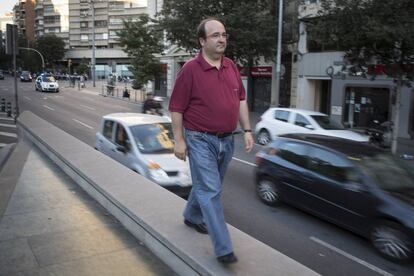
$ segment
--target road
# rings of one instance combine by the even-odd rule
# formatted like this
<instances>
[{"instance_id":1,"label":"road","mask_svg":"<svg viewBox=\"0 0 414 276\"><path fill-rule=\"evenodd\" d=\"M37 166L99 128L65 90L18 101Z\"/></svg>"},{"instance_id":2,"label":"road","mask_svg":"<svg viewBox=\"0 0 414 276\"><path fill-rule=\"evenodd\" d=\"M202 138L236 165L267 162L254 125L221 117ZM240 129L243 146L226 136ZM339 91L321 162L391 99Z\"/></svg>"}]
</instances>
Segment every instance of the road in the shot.
<instances>
[{"instance_id":1,"label":"road","mask_svg":"<svg viewBox=\"0 0 414 276\"><path fill-rule=\"evenodd\" d=\"M414 275L414 264L403 266L389 262L376 254L367 241L349 232L289 206L274 208L266 206L259 201L255 194L254 185L254 155L261 147L256 145L252 153L246 155L241 135L237 135L236 140L236 146L234 159L230 165L225 180L223 194L226 219L230 224L323 275ZM61 84L61 92L56 94L35 92L33 83L19 83L19 91L20 111L29 110L91 146L94 146L95 134L98 130L102 115L114 112L136 112L142 109L139 105L96 95L92 93L80 92L74 89L66 88L64 83ZM0 96L13 99L12 82L10 77L0 83Z\"/></svg>"}]
</instances>

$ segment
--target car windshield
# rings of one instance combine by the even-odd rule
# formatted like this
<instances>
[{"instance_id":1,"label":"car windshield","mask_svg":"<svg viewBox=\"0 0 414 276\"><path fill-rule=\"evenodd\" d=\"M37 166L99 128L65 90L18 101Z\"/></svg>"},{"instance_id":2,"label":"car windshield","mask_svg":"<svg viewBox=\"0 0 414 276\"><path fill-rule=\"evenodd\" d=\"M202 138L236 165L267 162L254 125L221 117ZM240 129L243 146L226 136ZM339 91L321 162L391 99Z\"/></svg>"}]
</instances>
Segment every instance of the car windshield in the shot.
<instances>
[{"instance_id":1,"label":"car windshield","mask_svg":"<svg viewBox=\"0 0 414 276\"><path fill-rule=\"evenodd\" d=\"M147 154L162 153L174 153L174 143L171 123L156 123L154 124L150 124L138 125L131 127L131 131L134 137L136 143L141 153Z\"/></svg>"},{"instance_id":2,"label":"car windshield","mask_svg":"<svg viewBox=\"0 0 414 276\"><path fill-rule=\"evenodd\" d=\"M401 160L389 154L383 153L370 156L365 156L361 158L355 159L359 164L362 168L364 172L374 179L378 186L384 190L391 192L398 191L398 192L405 191L414 191L414 176L411 169Z\"/></svg>"},{"instance_id":3,"label":"car windshield","mask_svg":"<svg viewBox=\"0 0 414 276\"><path fill-rule=\"evenodd\" d=\"M30 75L30 72L26 71L22 71L21 75Z\"/></svg>"},{"instance_id":4,"label":"car windshield","mask_svg":"<svg viewBox=\"0 0 414 276\"><path fill-rule=\"evenodd\" d=\"M328 116L324 115L311 115L311 116L323 129L330 130L340 130L344 129L343 125L338 122L334 121L333 119Z\"/></svg>"},{"instance_id":5,"label":"car windshield","mask_svg":"<svg viewBox=\"0 0 414 276\"><path fill-rule=\"evenodd\" d=\"M54 77L50 76L45 76L42 78L43 82L55 82L56 81Z\"/></svg>"}]
</instances>

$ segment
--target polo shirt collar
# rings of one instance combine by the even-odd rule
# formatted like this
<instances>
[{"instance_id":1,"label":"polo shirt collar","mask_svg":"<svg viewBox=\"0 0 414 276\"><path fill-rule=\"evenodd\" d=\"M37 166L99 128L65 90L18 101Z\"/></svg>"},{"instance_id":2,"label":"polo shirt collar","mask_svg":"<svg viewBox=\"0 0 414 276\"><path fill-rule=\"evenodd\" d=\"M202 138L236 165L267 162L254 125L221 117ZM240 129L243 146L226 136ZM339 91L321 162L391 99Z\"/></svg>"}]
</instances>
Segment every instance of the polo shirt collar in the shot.
<instances>
[{"instance_id":1,"label":"polo shirt collar","mask_svg":"<svg viewBox=\"0 0 414 276\"><path fill-rule=\"evenodd\" d=\"M202 69L205 71L215 68L217 67L213 66L207 62L203 56L201 50L196 57L197 62L201 65ZM229 66L229 61L222 56L221 66L225 68Z\"/></svg>"}]
</instances>

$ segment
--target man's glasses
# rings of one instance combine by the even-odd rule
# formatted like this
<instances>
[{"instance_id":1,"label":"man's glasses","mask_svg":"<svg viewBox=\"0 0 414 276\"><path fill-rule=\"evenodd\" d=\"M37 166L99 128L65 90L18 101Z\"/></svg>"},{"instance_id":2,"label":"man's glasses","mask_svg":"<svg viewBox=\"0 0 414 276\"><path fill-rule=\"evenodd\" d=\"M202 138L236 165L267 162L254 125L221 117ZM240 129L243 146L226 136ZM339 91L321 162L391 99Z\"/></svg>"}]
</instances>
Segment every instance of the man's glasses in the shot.
<instances>
[{"instance_id":1,"label":"man's glasses","mask_svg":"<svg viewBox=\"0 0 414 276\"><path fill-rule=\"evenodd\" d=\"M216 40L220 38L221 37L227 40L228 38L229 40L229 34L225 33L220 33L216 32L218 33L214 33L207 36L207 38L212 38Z\"/></svg>"}]
</instances>

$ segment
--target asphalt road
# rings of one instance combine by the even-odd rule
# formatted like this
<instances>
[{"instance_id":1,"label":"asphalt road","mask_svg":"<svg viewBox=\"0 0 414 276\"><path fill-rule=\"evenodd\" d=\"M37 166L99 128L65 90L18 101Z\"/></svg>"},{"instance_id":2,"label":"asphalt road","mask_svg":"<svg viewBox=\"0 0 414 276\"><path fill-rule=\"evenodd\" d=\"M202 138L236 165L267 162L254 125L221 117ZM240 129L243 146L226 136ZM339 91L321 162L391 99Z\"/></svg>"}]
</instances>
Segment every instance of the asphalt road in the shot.
<instances>
[{"instance_id":1,"label":"asphalt road","mask_svg":"<svg viewBox=\"0 0 414 276\"><path fill-rule=\"evenodd\" d=\"M392 263L378 256L367 241L351 233L303 212L288 206L273 208L266 206L259 201L255 194L254 185L254 155L261 147L256 145L252 153L245 154L242 136L238 135L236 139L236 146L234 159L230 165L225 180L223 195L223 199L227 221L234 226L319 273L323 275L414 275L414 264L404 266ZM66 88L65 83L61 83L61 93L45 93L35 92L33 83L19 83L19 93L20 111L29 110L93 147L102 115L114 112L138 112L142 109L139 105ZM0 97L13 99L12 80L10 77L0 81Z\"/></svg>"}]
</instances>

